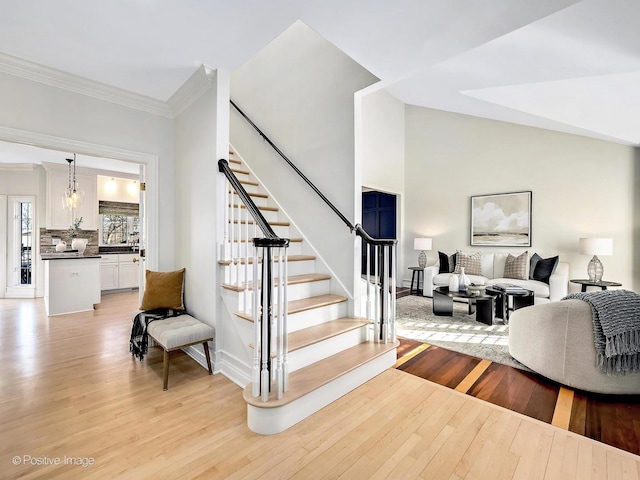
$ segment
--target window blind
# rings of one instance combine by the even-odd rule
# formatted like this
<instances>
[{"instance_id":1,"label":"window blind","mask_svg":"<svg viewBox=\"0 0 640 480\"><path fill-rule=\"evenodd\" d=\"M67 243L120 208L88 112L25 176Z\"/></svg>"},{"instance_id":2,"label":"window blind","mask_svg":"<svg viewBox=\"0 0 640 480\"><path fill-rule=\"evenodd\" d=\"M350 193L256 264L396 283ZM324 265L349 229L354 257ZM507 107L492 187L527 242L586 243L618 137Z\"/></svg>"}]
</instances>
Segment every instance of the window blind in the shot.
<instances>
[{"instance_id":1,"label":"window blind","mask_svg":"<svg viewBox=\"0 0 640 480\"><path fill-rule=\"evenodd\" d=\"M99 214L117 215L128 216L139 216L139 204L135 203L120 202L106 201L99 201Z\"/></svg>"}]
</instances>

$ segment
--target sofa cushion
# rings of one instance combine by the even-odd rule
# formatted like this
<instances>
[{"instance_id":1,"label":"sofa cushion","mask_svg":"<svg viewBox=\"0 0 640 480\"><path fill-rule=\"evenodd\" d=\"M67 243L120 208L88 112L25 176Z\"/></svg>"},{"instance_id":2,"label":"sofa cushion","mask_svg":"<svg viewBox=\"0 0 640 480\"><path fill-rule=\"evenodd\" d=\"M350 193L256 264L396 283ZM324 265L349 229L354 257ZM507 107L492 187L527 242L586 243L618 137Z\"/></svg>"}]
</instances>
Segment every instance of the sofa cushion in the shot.
<instances>
[{"instance_id":1,"label":"sofa cushion","mask_svg":"<svg viewBox=\"0 0 640 480\"><path fill-rule=\"evenodd\" d=\"M438 251L439 259L439 273L450 273L454 271L456 263L456 254L448 255L445 253Z\"/></svg>"},{"instance_id":2,"label":"sofa cushion","mask_svg":"<svg viewBox=\"0 0 640 480\"><path fill-rule=\"evenodd\" d=\"M529 279L533 279L533 275L535 270L536 264L537 266L538 261L542 259L542 257L536 253L535 253L531 256L530 260L529 277Z\"/></svg>"},{"instance_id":3,"label":"sofa cushion","mask_svg":"<svg viewBox=\"0 0 640 480\"><path fill-rule=\"evenodd\" d=\"M475 275L482 276L482 252L477 252L472 254L470 253L465 253L459 250L458 250L456 254L456 265L453 273L460 274L463 267L466 275Z\"/></svg>"},{"instance_id":4,"label":"sofa cushion","mask_svg":"<svg viewBox=\"0 0 640 480\"><path fill-rule=\"evenodd\" d=\"M528 250L517 256L511 255L510 253L507 257L505 264L504 274L504 278L527 280L528 276L527 268L529 264Z\"/></svg>"},{"instance_id":5,"label":"sofa cushion","mask_svg":"<svg viewBox=\"0 0 640 480\"><path fill-rule=\"evenodd\" d=\"M558 264L559 258L560 257L556 256L545 259L541 259L536 263L535 270L533 275L533 279L537 281L543 282L547 284L549 283L549 279Z\"/></svg>"}]
</instances>

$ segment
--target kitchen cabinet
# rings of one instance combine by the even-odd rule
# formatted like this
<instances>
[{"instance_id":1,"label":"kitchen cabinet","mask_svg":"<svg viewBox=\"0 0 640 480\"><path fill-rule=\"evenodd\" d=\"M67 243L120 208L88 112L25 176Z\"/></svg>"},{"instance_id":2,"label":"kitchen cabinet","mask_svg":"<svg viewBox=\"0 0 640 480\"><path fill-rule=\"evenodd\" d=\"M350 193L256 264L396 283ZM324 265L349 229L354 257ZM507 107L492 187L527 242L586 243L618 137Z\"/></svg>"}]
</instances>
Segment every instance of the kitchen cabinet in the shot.
<instances>
[{"instance_id":1,"label":"kitchen cabinet","mask_svg":"<svg viewBox=\"0 0 640 480\"><path fill-rule=\"evenodd\" d=\"M46 192L47 197L46 218L46 228L50 230L61 230L68 229L72 224L74 218L83 218L81 228L88 230L97 230L99 226L97 191L97 175L76 174L79 189L85 192L83 205L73 212L63 209L61 197L68 186L68 170L64 167L49 165L46 169Z\"/></svg>"},{"instance_id":2,"label":"kitchen cabinet","mask_svg":"<svg viewBox=\"0 0 640 480\"><path fill-rule=\"evenodd\" d=\"M93 310L95 304L100 303L101 298L99 281L99 258L95 256L58 256L54 255L42 255L45 267L44 301L46 310L48 316Z\"/></svg>"},{"instance_id":3,"label":"kitchen cabinet","mask_svg":"<svg viewBox=\"0 0 640 480\"><path fill-rule=\"evenodd\" d=\"M132 253L130 254L107 254L102 256L100 267L101 291L128 288L137 288L139 285L139 255Z\"/></svg>"}]
</instances>

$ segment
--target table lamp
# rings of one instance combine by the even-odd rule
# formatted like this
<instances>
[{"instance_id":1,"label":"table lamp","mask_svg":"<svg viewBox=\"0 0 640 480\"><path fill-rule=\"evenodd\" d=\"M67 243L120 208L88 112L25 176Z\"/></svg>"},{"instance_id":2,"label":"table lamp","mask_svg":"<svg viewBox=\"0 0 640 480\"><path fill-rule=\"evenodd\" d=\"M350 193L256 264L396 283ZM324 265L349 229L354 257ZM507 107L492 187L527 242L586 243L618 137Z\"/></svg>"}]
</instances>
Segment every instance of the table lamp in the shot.
<instances>
[{"instance_id":1,"label":"table lamp","mask_svg":"<svg viewBox=\"0 0 640 480\"><path fill-rule=\"evenodd\" d=\"M613 247L611 238L580 238L579 243L579 249L581 254L594 255L588 265L588 271L589 281L595 282L599 282L602 280L604 269L602 264L597 255L612 255Z\"/></svg>"},{"instance_id":2,"label":"table lamp","mask_svg":"<svg viewBox=\"0 0 640 480\"><path fill-rule=\"evenodd\" d=\"M427 258L425 251L430 251L432 248L432 239L430 238L419 237L414 239L414 250L418 250L421 252L418 256L418 264L420 268L426 268Z\"/></svg>"}]
</instances>

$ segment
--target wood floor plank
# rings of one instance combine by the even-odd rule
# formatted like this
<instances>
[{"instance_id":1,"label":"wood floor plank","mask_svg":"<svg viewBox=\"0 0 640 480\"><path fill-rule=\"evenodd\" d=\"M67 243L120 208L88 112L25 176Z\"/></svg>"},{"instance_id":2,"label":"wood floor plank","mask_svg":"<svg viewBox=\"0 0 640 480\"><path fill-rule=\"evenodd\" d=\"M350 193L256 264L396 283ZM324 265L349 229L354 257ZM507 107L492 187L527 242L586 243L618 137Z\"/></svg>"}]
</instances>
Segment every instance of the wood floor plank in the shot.
<instances>
[{"instance_id":1,"label":"wood floor plank","mask_svg":"<svg viewBox=\"0 0 640 480\"><path fill-rule=\"evenodd\" d=\"M544 478L547 463L561 459L561 475L578 478L638 480L640 457L538 421L396 369L389 369L280 435L260 436L248 430L242 389L221 375L209 376L204 368L183 352L172 354L169 391L162 392L162 351L153 348L142 362L131 357L128 348L132 312L138 304L138 293L106 295L96 311L57 317L46 317L42 300L0 300L0 358L4 366L0 380L0 460L3 478L46 479L164 478L179 479L206 478L268 479L313 478L507 478ZM22 464L24 455L54 458L68 456L95 460L92 466ZM20 457L21 465L11 463L14 456ZM553 441L554 435L563 435L562 440Z\"/></svg>"},{"instance_id":2,"label":"wood floor plank","mask_svg":"<svg viewBox=\"0 0 640 480\"><path fill-rule=\"evenodd\" d=\"M551 424L565 430L569 429L570 420L573 403L574 391L565 387L561 387L557 399Z\"/></svg>"}]
</instances>

